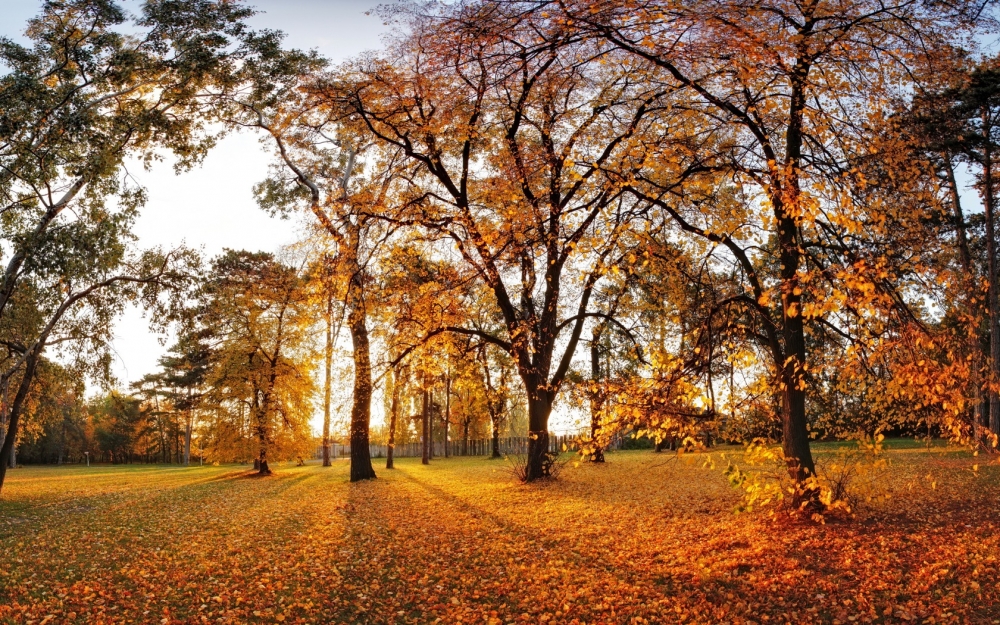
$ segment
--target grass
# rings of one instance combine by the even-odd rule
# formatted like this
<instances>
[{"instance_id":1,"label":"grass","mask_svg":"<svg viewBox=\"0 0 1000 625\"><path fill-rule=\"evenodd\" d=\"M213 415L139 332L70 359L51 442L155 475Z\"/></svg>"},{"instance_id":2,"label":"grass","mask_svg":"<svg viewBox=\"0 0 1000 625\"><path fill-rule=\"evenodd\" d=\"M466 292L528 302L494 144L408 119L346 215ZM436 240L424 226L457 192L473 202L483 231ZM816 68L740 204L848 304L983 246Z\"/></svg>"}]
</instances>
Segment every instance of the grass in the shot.
<instances>
[{"instance_id":1,"label":"grass","mask_svg":"<svg viewBox=\"0 0 1000 625\"><path fill-rule=\"evenodd\" d=\"M11 471L0 500L0 622L13 623L542 623L1000 623L998 462L945 448L901 445L890 453L885 477L890 499L845 520L817 525L763 513L733 514L739 495L728 486L719 468L705 468L705 460L719 453L681 457L644 451L609 454L607 465L568 464L558 481L526 487L511 481L505 462L480 459L439 459L426 468L415 459L398 459L396 471L378 470L379 480L351 485L344 460L331 468L280 466L270 479L247 479L245 467L31 467Z\"/></svg>"}]
</instances>

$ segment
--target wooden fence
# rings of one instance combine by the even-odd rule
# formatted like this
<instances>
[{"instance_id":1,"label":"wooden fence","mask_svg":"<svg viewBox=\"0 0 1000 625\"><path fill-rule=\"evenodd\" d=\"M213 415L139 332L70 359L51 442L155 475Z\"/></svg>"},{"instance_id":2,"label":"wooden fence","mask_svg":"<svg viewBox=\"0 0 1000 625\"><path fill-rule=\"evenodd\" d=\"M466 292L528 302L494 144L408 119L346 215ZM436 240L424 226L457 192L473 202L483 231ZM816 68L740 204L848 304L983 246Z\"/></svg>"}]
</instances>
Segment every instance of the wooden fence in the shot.
<instances>
[{"instance_id":1,"label":"wooden fence","mask_svg":"<svg viewBox=\"0 0 1000 625\"><path fill-rule=\"evenodd\" d=\"M452 440L448 442L448 456L490 456L492 452L492 438L465 440ZM523 455L527 453L528 437L506 437L499 439L499 450L502 455ZM575 451L578 446L578 435L549 435L549 451ZM420 441L395 445L394 454L396 458L422 456L422 444ZM350 457L350 445L332 444L331 449L331 458ZM385 458L387 454L387 445L371 444L370 449L371 458ZM443 441L436 441L432 444L434 457L445 457L445 445ZM316 458L322 458L322 447L317 449Z\"/></svg>"}]
</instances>

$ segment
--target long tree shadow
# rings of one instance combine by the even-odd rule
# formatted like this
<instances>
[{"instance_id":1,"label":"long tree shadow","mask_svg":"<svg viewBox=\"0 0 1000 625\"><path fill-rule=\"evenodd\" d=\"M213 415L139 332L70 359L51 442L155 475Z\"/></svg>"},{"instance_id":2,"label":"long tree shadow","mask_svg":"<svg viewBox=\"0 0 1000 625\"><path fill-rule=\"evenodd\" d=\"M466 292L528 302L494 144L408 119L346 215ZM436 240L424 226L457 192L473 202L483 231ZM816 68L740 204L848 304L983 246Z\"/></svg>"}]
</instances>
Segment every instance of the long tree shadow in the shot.
<instances>
[{"instance_id":1,"label":"long tree shadow","mask_svg":"<svg viewBox=\"0 0 1000 625\"><path fill-rule=\"evenodd\" d=\"M361 613L349 608L336 614L345 621L373 623L394 622L391 615L401 615L416 621L456 618L454 612L460 609L477 619L495 616L506 622L528 614L571 612L577 616L614 622L626 618L612 606L578 598L614 588L626 588L639 606L644 601L660 601L691 582L690 576L664 571L658 574L645 565L646 558L623 558L612 552L615 540L603 543L581 540L576 527L560 532L510 518L522 511L493 509L489 504L458 495L410 471L402 469L389 482L352 487L345 508L345 556L353 562L345 567L345 581L373 607ZM674 601L690 610L708 597L725 603L725 586L718 589L702 589L697 598L678 595ZM542 488L542 494L557 498L562 496L558 488ZM646 549L655 557L655 544ZM530 505L530 498L519 503Z\"/></svg>"}]
</instances>

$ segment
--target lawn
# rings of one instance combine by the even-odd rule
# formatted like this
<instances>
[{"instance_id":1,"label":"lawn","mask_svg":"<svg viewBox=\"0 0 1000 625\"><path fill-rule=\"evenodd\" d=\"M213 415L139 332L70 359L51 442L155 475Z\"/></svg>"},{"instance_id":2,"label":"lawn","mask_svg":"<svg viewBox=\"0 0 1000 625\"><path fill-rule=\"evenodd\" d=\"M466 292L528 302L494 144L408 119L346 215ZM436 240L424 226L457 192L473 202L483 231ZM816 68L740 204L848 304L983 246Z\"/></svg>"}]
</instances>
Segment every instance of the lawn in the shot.
<instances>
[{"instance_id":1,"label":"lawn","mask_svg":"<svg viewBox=\"0 0 1000 625\"><path fill-rule=\"evenodd\" d=\"M414 459L398 460L396 471L378 470L378 481L349 485L344 460L331 468L280 466L272 478L248 478L244 467L34 467L11 471L0 501L0 621L14 623L599 623L1000 623L998 464L993 460L940 448L910 446L891 451L885 477L890 500L859 511L853 518L818 525L763 513L733 514L739 498L723 477L718 452L711 454L716 468L705 467L706 453L680 457L643 451L610 453L606 466L568 463L557 481L528 487L512 481L504 461L440 458L427 468Z\"/></svg>"}]
</instances>

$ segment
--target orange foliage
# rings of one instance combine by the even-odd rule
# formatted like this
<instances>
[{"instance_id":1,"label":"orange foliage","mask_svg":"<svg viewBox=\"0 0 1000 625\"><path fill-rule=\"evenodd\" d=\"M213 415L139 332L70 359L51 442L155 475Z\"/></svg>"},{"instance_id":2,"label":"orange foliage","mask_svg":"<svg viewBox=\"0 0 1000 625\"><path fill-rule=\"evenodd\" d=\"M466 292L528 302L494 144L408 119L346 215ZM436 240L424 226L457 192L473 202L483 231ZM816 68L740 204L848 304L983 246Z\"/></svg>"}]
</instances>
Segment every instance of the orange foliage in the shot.
<instances>
[{"instance_id":1,"label":"orange foliage","mask_svg":"<svg viewBox=\"0 0 1000 625\"><path fill-rule=\"evenodd\" d=\"M727 486L720 471L704 467L705 453L678 457L635 452L611 453L608 465L568 465L559 481L528 488L512 482L501 464L479 459L440 461L424 468L417 459L402 459L376 482L347 484L347 462L334 463L334 469L278 467L274 479L249 480L232 467L177 470L160 468L26 469L13 472L0 509L0 558L11 565L0 568L0 621L23 623L493 623L754 623L943 622L988 623L1000 608L998 506L990 491L1000 476L1000 466L941 448L890 451L886 480L887 502L862 508L855 522L799 523L760 514L733 515L739 495Z\"/></svg>"}]
</instances>

